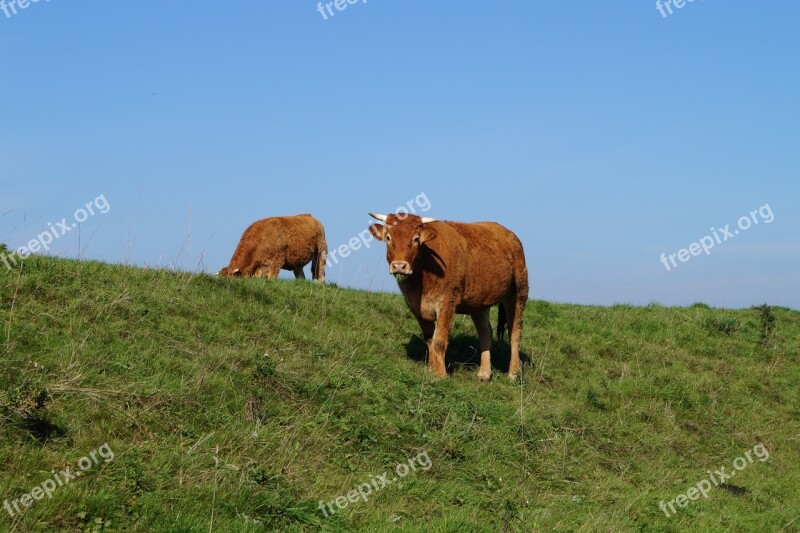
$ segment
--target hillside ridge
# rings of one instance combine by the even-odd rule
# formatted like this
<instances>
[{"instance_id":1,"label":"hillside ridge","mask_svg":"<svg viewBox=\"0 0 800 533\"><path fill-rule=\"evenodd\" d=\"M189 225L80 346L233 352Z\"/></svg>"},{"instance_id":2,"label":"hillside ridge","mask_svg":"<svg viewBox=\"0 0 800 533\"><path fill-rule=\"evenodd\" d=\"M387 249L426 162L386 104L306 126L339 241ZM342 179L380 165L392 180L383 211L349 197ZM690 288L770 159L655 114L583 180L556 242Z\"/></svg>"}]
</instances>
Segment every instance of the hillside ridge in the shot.
<instances>
[{"instance_id":1,"label":"hillside ridge","mask_svg":"<svg viewBox=\"0 0 800 533\"><path fill-rule=\"evenodd\" d=\"M231 280L211 276L33 256L18 270L0 269L0 435L0 504L9 503L0 514L0 529L19 531L73 530L261 531L266 530L474 531L581 530L779 530L800 524L800 394L800 312L768 306L742 310L711 309L701 303L687 308L570 305L531 300L526 308L522 348L527 357L521 383L512 384L501 374L509 359L507 345L497 342L493 382L477 382L478 342L469 316L457 319L448 351L449 379L437 380L427 371L417 325L400 295L368 292L300 281ZM729 482L669 513L660 508L708 477L707 471L730 465L760 444L770 458L752 461ZM55 487L27 507L21 499L52 478ZM82 475L60 485L54 476L67 467Z\"/></svg>"}]
</instances>

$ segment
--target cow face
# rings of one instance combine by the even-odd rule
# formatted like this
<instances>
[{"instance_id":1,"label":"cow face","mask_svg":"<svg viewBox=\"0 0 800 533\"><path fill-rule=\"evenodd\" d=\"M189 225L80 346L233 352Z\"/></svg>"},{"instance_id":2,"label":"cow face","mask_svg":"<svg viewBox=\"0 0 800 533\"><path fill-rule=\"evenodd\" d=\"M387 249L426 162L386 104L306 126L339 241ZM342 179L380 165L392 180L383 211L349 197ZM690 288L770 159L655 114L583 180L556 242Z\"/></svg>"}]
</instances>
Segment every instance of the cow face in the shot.
<instances>
[{"instance_id":1,"label":"cow face","mask_svg":"<svg viewBox=\"0 0 800 533\"><path fill-rule=\"evenodd\" d=\"M370 213L372 217L386 224L373 224L369 229L370 233L377 239L386 243L387 249L387 261L389 265L389 273L396 276L400 279L412 275L418 260L421 246L432 240L436 237L436 230L428 225L436 219L422 218L415 215L405 214L377 215Z\"/></svg>"}]
</instances>

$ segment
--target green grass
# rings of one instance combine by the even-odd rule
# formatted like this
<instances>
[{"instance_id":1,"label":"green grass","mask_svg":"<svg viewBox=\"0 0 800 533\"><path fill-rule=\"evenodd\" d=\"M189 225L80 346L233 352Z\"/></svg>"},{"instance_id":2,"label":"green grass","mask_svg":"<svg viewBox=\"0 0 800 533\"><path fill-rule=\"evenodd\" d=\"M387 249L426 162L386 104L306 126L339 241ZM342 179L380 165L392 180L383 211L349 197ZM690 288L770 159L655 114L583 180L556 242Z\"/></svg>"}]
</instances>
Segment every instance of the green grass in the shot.
<instances>
[{"instance_id":1,"label":"green grass","mask_svg":"<svg viewBox=\"0 0 800 533\"><path fill-rule=\"evenodd\" d=\"M800 520L800 313L785 309L719 310L700 304L687 308L559 305L531 300L526 311L523 350L529 357L522 383L510 383L504 374L509 348L501 343L492 384L477 381L477 339L469 317L458 317L447 358L454 370L447 381L428 374L418 330L401 297L291 281L237 280L32 256L20 271L0 271L0 501L17 498L106 442L116 455L13 518L0 508L0 530L262 531L266 530L471 531L797 531ZM668 519L658 507L707 477L706 471L726 467L760 442L770 451L769 461L750 464L729 482L747 492L718 488ZM425 451L433 463L326 519L317 502L332 500Z\"/></svg>"}]
</instances>

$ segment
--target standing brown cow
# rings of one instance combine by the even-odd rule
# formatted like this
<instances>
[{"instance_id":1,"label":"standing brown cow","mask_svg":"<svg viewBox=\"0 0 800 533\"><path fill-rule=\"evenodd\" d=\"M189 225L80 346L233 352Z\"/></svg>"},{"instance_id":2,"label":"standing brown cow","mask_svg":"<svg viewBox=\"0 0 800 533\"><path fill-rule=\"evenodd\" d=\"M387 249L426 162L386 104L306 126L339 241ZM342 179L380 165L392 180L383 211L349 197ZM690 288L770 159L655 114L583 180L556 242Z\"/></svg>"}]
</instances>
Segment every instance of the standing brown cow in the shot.
<instances>
[{"instance_id":1,"label":"standing brown cow","mask_svg":"<svg viewBox=\"0 0 800 533\"><path fill-rule=\"evenodd\" d=\"M220 276L260 277L270 279L277 278L281 269L292 271L297 279L306 279L302 268L311 261L312 278L323 284L325 277L325 266L327 259L327 247L324 229L321 223L309 214L303 214L294 216L266 218L255 222L245 231L229 265L218 272Z\"/></svg>"},{"instance_id":2,"label":"standing brown cow","mask_svg":"<svg viewBox=\"0 0 800 533\"><path fill-rule=\"evenodd\" d=\"M492 337L489 315L491 306L500 304L500 323L497 334L502 335L503 319L508 324L511 347L511 358L508 375L514 381L520 370L519 348L522 330L522 316L528 297L528 276L522 244L513 232L498 224L490 222L472 223L445 222L413 215L378 215L370 213L372 217L385 223L369 226L370 233L379 240L386 242L389 273L397 277L400 289L409 308L420 324L428 347L430 368L438 377L446 377L445 354L455 313L470 314L477 329L481 348L480 381L491 380L491 363L490 354Z\"/></svg>"}]
</instances>

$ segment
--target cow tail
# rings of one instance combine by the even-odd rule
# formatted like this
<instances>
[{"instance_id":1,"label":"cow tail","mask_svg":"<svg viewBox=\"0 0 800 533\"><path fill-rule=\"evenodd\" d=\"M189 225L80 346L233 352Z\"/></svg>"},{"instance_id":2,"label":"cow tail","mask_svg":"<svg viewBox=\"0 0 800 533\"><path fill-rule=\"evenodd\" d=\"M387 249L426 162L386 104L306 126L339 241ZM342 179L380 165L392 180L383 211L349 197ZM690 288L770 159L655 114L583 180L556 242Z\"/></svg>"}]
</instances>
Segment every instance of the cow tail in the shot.
<instances>
[{"instance_id":1,"label":"cow tail","mask_svg":"<svg viewBox=\"0 0 800 533\"><path fill-rule=\"evenodd\" d=\"M318 239L317 248L312 265L312 272L313 278L321 283L325 281L325 271L327 260L327 244L324 231L321 227L321 233Z\"/></svg>"},{"instance_id":2,"label":"cow tail","mask_svg":"<svg viewBox=\"0 0 800 533\"><path fill-rule=\"evenodd\" d=\"M507 327L507 319L505 307L502 302L498 306L498 313L497 336L498 340L502 340L504 338Z\"/></svg>"}]
</instances>

